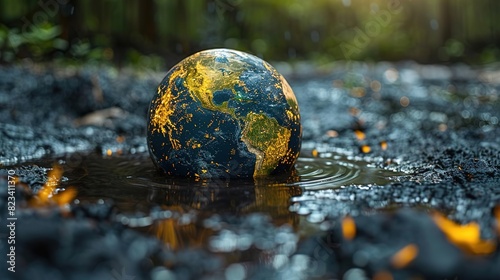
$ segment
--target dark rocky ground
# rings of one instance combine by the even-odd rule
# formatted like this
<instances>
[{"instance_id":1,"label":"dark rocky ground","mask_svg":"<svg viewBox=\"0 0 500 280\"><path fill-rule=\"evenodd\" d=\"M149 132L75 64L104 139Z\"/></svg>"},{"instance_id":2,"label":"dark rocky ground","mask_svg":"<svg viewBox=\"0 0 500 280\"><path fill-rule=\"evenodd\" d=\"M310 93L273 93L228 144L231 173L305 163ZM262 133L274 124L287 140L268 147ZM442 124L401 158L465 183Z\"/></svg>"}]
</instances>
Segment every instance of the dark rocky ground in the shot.
<instances>
[{"instance_id":1,"label":"dark rocky ground","mask_svg":"<svg viewBox=\"0 0 500 280\"><path fill-rule=\"evenodd\" d=\"M320 157L338 154L369 163L373 166L405 173L391 183L352 185L334 189L290 191L279 217L262 211L242 210L241 201L231 200L233 206L195 207L190 203L174 208L164 207L184 198L172 192L155 194L159 198L145 208L132 207L133 212L125 213L119 202L98 198L73 202L63 208L31 208L26 203L47 180L47 170L59 159L62 166L85 160L87 152L99 155L120 154L132 163L135 158L144 158L146 109L162 75L150 74L143 76L107 68L55 69L31 65L0 67L0 156L1 170L0 185L7 186L7 170L14 169L27 188L16 188L16 274L1 269L1 279L222 279L411 279L500 279L499 219L494 212L500 204L500 72L492 68L472 68L462 65L448 66L425 66L406 62L396 64L339 64L322 74L297 71L289 73L289 80L298 98L304 126L304 154L314 150ZM183 230L179 234L200 236L200 246L171 246L139 228L151 225L161 227L162 221L179 223ZM451 242L435 223L437 212L460 224L478 223L481 237ZM259 196L263 188L233 187L237 194L215 185L211 190L237 197ZM409 245L417 247L419 251L408 264L400 265L394 260L401 249ZM356 227L356 234L350 237L341 231L346 228L346 216L352 216ZM7 194L3 186L0 204L2 222L7 216ZM7 253L7 229L4 224L0 229L2 236L1 251L4 258ZM73 180L79 172L64 173L62 185ZM489 240L487 254L477 254L483 240ZM102 176L103 185L114 187L113 177ZM457 226L453 232L465 237L464 229Z\"/></svg>"}]
</instances>

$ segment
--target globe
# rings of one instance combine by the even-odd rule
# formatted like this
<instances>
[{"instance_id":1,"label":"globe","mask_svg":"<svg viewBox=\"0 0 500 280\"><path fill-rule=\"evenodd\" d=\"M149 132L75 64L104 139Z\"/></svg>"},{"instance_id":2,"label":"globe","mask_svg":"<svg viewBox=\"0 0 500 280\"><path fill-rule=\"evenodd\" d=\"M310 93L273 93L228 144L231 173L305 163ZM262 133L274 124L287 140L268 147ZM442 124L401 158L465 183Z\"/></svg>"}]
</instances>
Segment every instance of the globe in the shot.
<instances>
[{"instance_id":1,"label":"globe","mask_svg":"<svg viewBox=\"0 0 500 280\"><path fill-rule=\"evenodd\" d=\"M227 49L211 49L196 53L186 58L169 70L160 84L150 104L148 115L147 140L149 152L155 165L169 175L203 178L245 178L284 174L292 171L300 150L302 130L297 100L291 88L283 76L267 62L255 56L239 51Z\"/></svg>"}]
</instances>

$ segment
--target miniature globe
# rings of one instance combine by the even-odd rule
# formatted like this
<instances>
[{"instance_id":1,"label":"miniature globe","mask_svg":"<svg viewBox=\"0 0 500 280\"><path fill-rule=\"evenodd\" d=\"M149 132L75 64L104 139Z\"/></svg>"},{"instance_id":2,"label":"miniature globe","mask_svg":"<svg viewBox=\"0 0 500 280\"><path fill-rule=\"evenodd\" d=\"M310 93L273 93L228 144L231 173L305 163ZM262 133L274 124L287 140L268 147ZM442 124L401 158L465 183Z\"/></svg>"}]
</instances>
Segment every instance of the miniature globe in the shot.
<instances>
[{"instance_id":1,"label":"miniature globe","mask_svg":"<svg viewBox=\"0 0 500 280\"><path fill-rule=\"evenodd\" d=\"M213 49L199 52L186 58L169 70L159 87L151 102L148 115L147 141L150 154L155 165L169 175L209 178L239 178L264 176L287 173L293 170L301 145L301 127L299 109L295 95L286 80L270 64L255 56L239 51L227 49Z\"/></svg>"}]
</instances>

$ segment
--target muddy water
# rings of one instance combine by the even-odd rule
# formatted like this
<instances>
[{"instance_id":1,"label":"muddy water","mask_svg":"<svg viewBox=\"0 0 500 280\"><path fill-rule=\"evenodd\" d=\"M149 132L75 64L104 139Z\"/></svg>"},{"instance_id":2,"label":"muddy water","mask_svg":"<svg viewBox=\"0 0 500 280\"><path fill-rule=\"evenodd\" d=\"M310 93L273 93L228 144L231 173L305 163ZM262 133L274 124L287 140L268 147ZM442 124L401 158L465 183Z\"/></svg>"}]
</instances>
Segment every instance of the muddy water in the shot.
<instances>
[{"instance_id":1,"label":"muddy water","mask_svg":"<svg viewBox=\"0 0 500 280\"><path fill-rule=\"evenodd\" d=\"M273 216L271 209L285 213L291 196L301 195L303 189L327 189L356 184L373 184L382 185L391 182L391 178L402 174L397 173L387 170L371 167L369 162L351 160L344 156L335 154L319 157L313 157L301 156L297 161L295 173L289 176L266 179L245 180L241 179L203 179L166 177L157 171L147 154L142 154L126 156L103 156L95 154L83 156L73 156L60 161L65 170L64 175L68 179L65 183L66 187L72 185L78 189L78 200L83 201L94 201L100 199L112 199L121 212L135 212L139 209L145 211L154 205L177 206L187 209L191 209L211 211L266 212ZM307 150L301 154L311 154Z\"/></svg>"},{"instance_id":2,"label":"muddy water","mask_svg":"<svg viewBox=\"0 0 500 280\"><path fill-rule=\"evenodd\" d=\"M263 213L271 218L270 222L276 226L288 224L295 233L303 232L307 226L297 213L290 211L290 199L295 196L300 196L304 190L315 189L329 189L356 184L375 184L382 185L390 182L392 177L402 175L391 171L371 167L369 162L357 161L338 154L328 154L317 157L300 156L296 165L296 172L289 176L256 180L214 179L208 180L166 177L156 170L148 155L144 153L125 156L104 156L96 154L84 155L74 154L59 161L65 170L64 175L67 179L62 185L76 187L78 191L77 199L82 203L103 200L112 200L120 212L125 224L145 233L154 235L173 249L199 247L207 248L212 230L203 225L203 221L215 214L240 214ZM163 212L163 219L140 219L150 214L151 208L159 206ZM302 155L311 155L311 151L303 151ZM46 162L41 165L49 167L50 163Z\"/></svg>"}]
</instances>

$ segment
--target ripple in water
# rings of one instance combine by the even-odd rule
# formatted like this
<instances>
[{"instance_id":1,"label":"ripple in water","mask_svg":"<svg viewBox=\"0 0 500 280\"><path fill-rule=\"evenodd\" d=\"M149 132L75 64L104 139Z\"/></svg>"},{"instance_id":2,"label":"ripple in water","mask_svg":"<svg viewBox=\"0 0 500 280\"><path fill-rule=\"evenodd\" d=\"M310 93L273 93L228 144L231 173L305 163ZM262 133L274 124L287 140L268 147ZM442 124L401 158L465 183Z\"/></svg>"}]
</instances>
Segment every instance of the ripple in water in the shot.
<instances>
[{"instance_id":1,"label":"ripple in water","mask_svg":"<svg viewBox=\"0 0 500 280\"><path fill-rule=\"evenodd\" d=\"M391 178L402 175L392 171L371 167L369 162L351 160L344 156L331 154L327 157L308 157L300 156L296 164L296 172L290 176L279 176L271 178L247 179L202 179L167 177L157 171L147 154L131 156L105 157L94 155L86 157L81 166L71 168L66 172L73 173L78 169L80 174L85 174L83 178L75 176L79 179L90 180L94 183L107 186L119 184L140 187L172 188L199 187L257 186L262 187L267 186L298 187L308 190L335 188L352 184L361 185L386 184L391 182Z\"/></svg>"},{"instance_id":2,"label":"ripple in water","mask_svg":"<svg viewBox=\"0 0 500 280\"><path fill-rule=\"evenodd\" d=\"M299 157L296 168L300 177L293 185L299 186L308 190L313 190L335 188L350 185L384 185L394 181L394 179L406 174L374 167L371 162L351 159L347 156L329 152L324 154L319 157Z\"/></svg>"},{"instance_id":3,"label":"ripple in water","mask_svg":"<svg viewBox=\"0 0 500 280\"><path fill-rule=\"evenodd\" d=\"M343 161L336 161L331 159L317 158L305 158L303 157L298 159L296 166L297 171L299 175L299 181L287 185L295 185L309 189L318 189L341 186L355 180L360 175L360 167L355 164Z\"/></svg>"}]
</instances>

